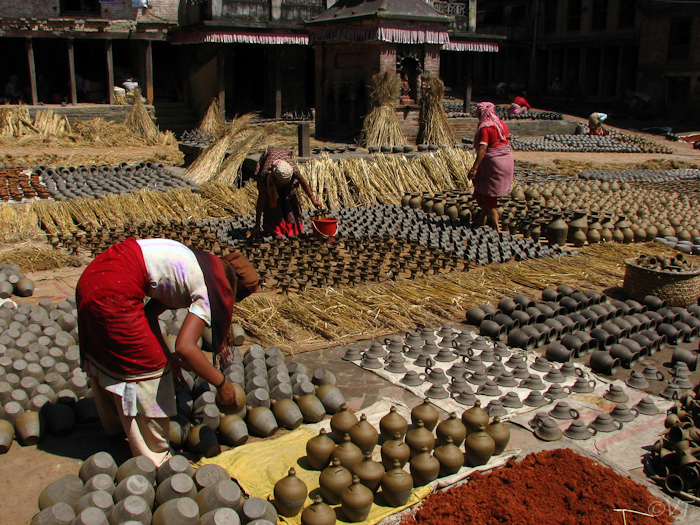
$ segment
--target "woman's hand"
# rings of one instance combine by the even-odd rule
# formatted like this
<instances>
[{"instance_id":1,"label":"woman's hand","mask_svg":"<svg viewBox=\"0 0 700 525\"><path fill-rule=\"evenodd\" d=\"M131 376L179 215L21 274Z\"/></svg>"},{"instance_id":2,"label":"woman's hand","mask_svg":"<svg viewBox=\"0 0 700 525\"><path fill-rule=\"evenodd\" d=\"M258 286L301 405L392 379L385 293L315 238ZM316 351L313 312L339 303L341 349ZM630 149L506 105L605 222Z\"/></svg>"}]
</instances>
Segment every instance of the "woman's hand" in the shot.
<instances>
[{"instance_id":1,"label":"woman's hand","mask_svg":"<svg viewBox=\"0 0 700 525\"><path fill-rule=\"evenodd\" d=\"M236 392L233 384L226 380L221 388L217 389L216 398L217 403L221 405L234 405L237 401L236 396Z\"/></svg>"},{"instance_id":2,"label":"woman's hand","mask_svg":"<svg viewBox=\"0 0 700 525\"><path fill-rule=\"evenodd\" d=\"M471 182L472 181L474 180L478 170L474 168L473 168L469 170L468 174L468 178Z\"/></svg>"},{"instance_id":3,"label":"woman's hand","mask_svg":"<svg viewBox=\"0 0 700 525\"><path fill-rule=\"evenodd\" d=\"M322 209L323 205L322 203L314 198L311 198L311 201L313 205L314 205L316 209Z\"/></svg>"}]
</instances>

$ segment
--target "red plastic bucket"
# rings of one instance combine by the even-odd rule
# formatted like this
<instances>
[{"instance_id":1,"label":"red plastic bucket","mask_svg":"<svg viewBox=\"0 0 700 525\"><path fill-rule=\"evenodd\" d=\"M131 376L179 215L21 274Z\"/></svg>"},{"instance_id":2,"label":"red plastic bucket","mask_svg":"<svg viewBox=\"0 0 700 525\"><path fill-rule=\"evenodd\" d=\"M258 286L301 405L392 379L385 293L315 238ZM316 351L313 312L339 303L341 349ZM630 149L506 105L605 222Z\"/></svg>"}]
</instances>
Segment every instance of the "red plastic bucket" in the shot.
<instances>
[{"instance_id":1,"label":"red plastic bucket","mask_svg":"<svg viewBox=\"0 0 700 525\"><path fill-rule=\"evenodd\" d=\"M337 227L338 219L333 217L321 218L312 217L313 237L321 241L333 242L335 240L334 236L337 232Z\"/></svg>"}]
</instances>

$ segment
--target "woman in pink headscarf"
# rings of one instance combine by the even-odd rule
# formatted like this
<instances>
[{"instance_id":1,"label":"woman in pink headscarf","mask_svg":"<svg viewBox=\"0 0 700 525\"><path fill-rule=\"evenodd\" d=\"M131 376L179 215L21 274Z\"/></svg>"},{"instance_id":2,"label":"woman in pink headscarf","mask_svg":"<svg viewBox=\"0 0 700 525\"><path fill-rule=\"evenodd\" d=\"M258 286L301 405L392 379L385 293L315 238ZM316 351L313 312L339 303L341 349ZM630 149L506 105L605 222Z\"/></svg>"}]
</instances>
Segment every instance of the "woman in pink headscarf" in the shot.
<instances>
[{"instance_id":1,"label":"woman in pink headscarf","mask_svg":"<svg viewBox=\"0 0 700 525\"><path fill-rule=\"evenodd\" d=\"M474 198L485 213L488 225L500 232L499 219L497 209L497 198L508 194L511 190L513 180L514 162L509 143L509 132L505 123L496 115L494 103L488 102L482 102L477 104L477 115L479 122L475 136L474 143L477 155L475 162L469 173L469 178L474 184Z\"/></svg>"}]
</instances>

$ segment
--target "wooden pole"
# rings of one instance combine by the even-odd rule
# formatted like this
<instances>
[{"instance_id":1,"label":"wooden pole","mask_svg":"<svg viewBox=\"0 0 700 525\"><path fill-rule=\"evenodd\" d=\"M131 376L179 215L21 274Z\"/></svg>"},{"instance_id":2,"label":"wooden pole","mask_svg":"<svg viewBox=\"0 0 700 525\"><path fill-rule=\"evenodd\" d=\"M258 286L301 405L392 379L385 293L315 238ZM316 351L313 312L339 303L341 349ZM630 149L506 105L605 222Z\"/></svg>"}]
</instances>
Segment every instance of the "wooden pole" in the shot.
<instances>
[{"instance_id":1,"label":"wooden pole","mask_svg":"<svg viewBox=\"0 0 700 525\"><path fill-rule=\"evenodd\" d=\"M109 38L105 43L107 66L107 79L108 91L109 103L110 105L114 104L114 76L113 53L113 41Z\"/></svg>"},{"instance_id":2,"label":"wooden pole","mask_svg":"<svg viewBox=\"0 0 700 525\"><path fill-rule=\"evenodd\" d=\"M226 84L225 73L225 54L223 46L220 45L217 51L217 78L218 94L219 110L221 114L225 116L226 102L226 97L225 88Z\"/></svg>"},{"instance_id":3,"label":"wooden pole","mask_svg":"<svg viewBox=\"0 0 700 525\"><path fill-rule=\"evenodd\" d=\"M146 85L145 96L147 99L149 104L153 104L154 97L153 76L153 67L152 44L151 40L146 40L145 67Z\"/></svg>"},{"instance_id":4,"label":"wooden pole","mask_svg":"<svg viewBox=\"0 0 700 525\"><path fill-rule=\"evenodd\" d=\"M67 39L68 60L69 70L70 94L70 100L73 105L77 104L77 91L75 73L74 48L74 39Z\"/></svg>"},{"instance_id":5,"label":"wooden pole","mask_svg":"<svg viewBox=\"0 0 700 525\"><path fill-rule=\"evenodd\" d=\"M275 92L275 118L278 119L282 117L282 89L281 84L282 70L280 45L274 46L275 68L274 86Z\"/></svg>"},{"instance_id":6,"label":"wooden pole","mask_svg":"<svg viewBox=\"0 0 700 525\"><path fill-rule=\"evenodd\" d=\"M36 74L33 45L33 41L32 38L27 38L26 43L27 57L31 89L31 95L32 105L37 105L38 103L37 83Z\"/></svg>"}]
</instances>

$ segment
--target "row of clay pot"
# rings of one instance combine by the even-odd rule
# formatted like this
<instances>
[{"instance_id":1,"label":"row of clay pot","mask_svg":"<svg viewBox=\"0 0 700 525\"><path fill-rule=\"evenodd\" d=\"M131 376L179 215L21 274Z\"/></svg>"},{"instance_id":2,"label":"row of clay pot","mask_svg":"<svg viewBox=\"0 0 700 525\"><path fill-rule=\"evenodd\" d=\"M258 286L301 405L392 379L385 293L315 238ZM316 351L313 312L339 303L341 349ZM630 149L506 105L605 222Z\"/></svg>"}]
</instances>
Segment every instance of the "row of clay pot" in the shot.
<instances>
[{"instance_id":1,"label":"row of clay pot","mask_svg":"<svg viewBox=\"0 0 700 525\"><path fill-rule=\"evenodd\" d=\"M33 295L34 291L34 282L26 276L18 265L12 264L0 263L0 299L6 299L14 295L21 297L28 297Z\"/></svg>"},{"instance_id":2,"label":"row of clay pot","mask_svg":"<svg viewBox=\"0 0 700 525\"><path fill-rule=\"evenodd\" d=\"M700 178L700 170L696 169L655 170L641 170L637 169L627 170L591 170L580 171L579 177L586 180L618 181L641 182L656 182L654 183L692 180Z\"/></svg>"},{"instance_id":3,"label":"row of clay pot","mask_svg":"<svg viewBox=\"0 0 700 525\"><path fill-rule=\"evenodd\" d=\"M261 498L246 498L239 486L221 466L213 464L204 465L195 470L184 456L172 456L157 468L150 459L143 456L133 457L118 467L108 452L98 452L85 460L77 476L69 474L57 479L44 488L38 499L39 512L31 521L32 525L67 523L80 524L114 524L130 522L158 525L178 523L199 523L203 525L213 525L223 523L254 523L258 525L272 525L277 523L277 512L271 503Z\"/></svg>"},{"instance_id":4,"label":"row of clay pot","mask_svg":"<svg viewBox=\"0 0 700 525\"><path fill-rule=\"evenodd\" d=\"M38 196L40 198L48 198L49 194L46 188L41 182L40 178L34 174L27 174L26 166L8 166L0 165L0 200L7 201L11 200L19 202L25 199L32 199Z\"/></svg>"}]
</instances>

